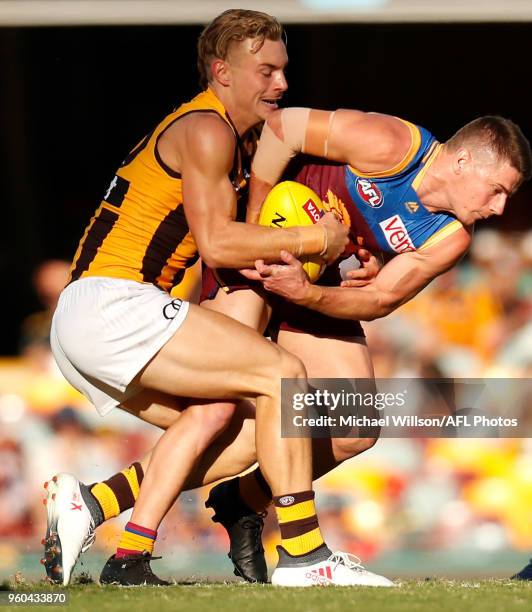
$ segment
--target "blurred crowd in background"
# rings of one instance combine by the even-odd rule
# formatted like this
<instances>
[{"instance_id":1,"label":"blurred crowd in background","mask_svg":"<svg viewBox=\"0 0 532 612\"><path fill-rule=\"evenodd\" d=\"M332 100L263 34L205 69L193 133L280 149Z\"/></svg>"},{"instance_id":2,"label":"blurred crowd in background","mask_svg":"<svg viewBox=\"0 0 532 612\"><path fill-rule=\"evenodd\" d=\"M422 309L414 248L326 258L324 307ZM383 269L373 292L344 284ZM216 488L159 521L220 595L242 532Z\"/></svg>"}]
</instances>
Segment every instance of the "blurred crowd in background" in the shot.
<instances>
[{"instance_id":1,"label":"blurred crowd in background","mask_svg":"<svg viewBox=\"0 0 532 612\"><path fill-rule=\"evenodd\" d=\"M375 447L324 477L317 485L320 523L332 548L353 552L369 562L398 551L478 551L478 555L508 550L522 551L523 559L532 548L532 439L381 439ZM143 455L156 441L160 431L116 410L103 419L63 378L54 363L49 346L48 329L55 304L68 272L68 262L49 260L40 265L32 280L43 309L25 320L20 333L20 356L0 358L0 551L0 576L15 572L20 555L40 551L40 541L45 529L45 509L42 503L43 483L58 471L71 471L87 484L106 478ZM532 232L513 233L485 230L476 233L471 253L458 267L437 279L415 299L385 319L363 324L378 378L406 377L531 378L532 369ZM210 512L204 509L205 489L183 493L165 521L157 545L159 554L181 551L188 555L227 551L225 531L210 521ZM94 549L108 555L115 548L121 527L128 517L122 516L100 527ZM269 561L273 562L277 532L271 512L266 522L265 541ZM199 268L189 274L184 293L196 297Z\"/></svg>"}]
</instances>

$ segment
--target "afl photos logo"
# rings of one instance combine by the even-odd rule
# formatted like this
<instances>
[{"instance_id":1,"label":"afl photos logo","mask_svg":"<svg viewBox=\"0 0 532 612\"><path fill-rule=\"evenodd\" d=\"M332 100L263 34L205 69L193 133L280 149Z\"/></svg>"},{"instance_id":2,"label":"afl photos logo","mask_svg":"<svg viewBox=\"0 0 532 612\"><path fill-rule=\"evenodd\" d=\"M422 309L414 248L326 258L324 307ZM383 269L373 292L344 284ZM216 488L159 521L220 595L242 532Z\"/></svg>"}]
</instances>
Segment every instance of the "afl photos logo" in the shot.
<instances>
[{"instance_id":1,"label":"afl photos logo","mask_svg":"<svg viewBox=\"0 0 532 612\"><path fill-rule=\"evenodd\" d=\"M373 208L380 208L383 204L384 198L382 193L375 183L367 179L361 178L357 178L356 185L357 192L361 199Z\"/></svg>"},{"instance_id":2,"label":"afl photos logo","mask_svg":"<svg viewBox=\"0 0 532 612\"><path fill-rule=\"evenodd\" d=\"M163 308L163 315L167 320L171 320L175 318L179 312L182 304L182 300L178 299L173 299L172 301L166 304Z\"/></svg>"}]
</instances>

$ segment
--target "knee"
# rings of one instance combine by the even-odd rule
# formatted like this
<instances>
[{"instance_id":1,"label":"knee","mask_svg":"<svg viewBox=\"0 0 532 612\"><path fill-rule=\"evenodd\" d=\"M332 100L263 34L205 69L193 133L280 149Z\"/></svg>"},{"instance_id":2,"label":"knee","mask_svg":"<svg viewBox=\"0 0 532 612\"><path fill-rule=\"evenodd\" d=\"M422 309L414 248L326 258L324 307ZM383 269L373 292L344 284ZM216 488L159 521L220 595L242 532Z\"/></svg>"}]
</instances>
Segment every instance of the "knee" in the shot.
<instances>
[{"instance_id":1,"label":"knee","mask_svg":"<svg viewBox=\"0 0 532 612\"><path fill-rule=\"evenodd\" d=\"M333 440L333 450L335 458L339 462L344 461L358 455L374 446L378 440L378 436L374 437L358 438L337 438Z\"/></svg>"},{"instance_id":2,"label":"knee","mask_svg":"<svg viewBox=\"0 0 532 612\"><path fill-rule=\"evenodd\" d=\"M267 362L260 366L260 375L254 391L261 395L267 396L271 398L279 399L281 390L281 379L293 379L306 380L306 370L301 360L279 346L272 343Z\"/></svg>"},{"instance_id":3,"label":"knee","mask_svg":"<svg viewBox=\"0 0 532 612\"><path fill-rule=\"evenodd\" d=\"M302 379L307 377L305 366L302 361L296 356L279 347L280 354L279 358L280 376L282 378Z\"/></svg>"},{"instance_id":4,"label":"knee","mask_svg":"<svg viewBox=\"0 0 532 612\"><path fill-rule=\"evenodd\" d=\"M216 436L227 428L233 417L236 409L235 404L224 402L208 404L190 406L187 410L189 411L189 415L193 418L197 428L206 436L211 438Z\"/></svg>"}]
</instances>

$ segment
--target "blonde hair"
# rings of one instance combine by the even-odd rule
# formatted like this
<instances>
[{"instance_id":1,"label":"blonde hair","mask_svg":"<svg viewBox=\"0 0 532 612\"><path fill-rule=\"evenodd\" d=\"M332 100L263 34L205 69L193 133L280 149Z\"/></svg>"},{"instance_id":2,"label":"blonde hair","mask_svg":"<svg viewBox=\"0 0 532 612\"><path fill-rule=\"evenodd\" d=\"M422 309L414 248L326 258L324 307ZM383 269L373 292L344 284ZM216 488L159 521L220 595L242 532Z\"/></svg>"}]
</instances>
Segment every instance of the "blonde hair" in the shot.
<instances>
[{"instance_id":1,"label":"blonde hair","mask_svg":"<svg viewBox=\"0 0 532 612\"><path fill-rule=\"evenodd\" d=\"M240 9L229 9L221 14L205 27L199 38L197 47L198 55L197 64L200 76L200 85L205 89L212 78L210 64L214 58L227 59L230 47L234 42L241 42L249 38L258 40L253 50L254 54L261 49L266 39L274 41L281 40L283 36L283 28L276 18L262 12Z\"/></svg>"},{"instance_id":2,"label":"blonde hair","mask_svg":"<svg viewBox=\"0 0 532 612\"><path fill-rule=\"evenodd\" d=\"M523 181L530 180L532 173L532 154L530 144L517 124L510 120L499 116L485 116L476 119L467 124L456 132L446 143L446 147L451 151L455 151L460 147L472 144L486 146L494 152L499 160L507 160L520 174Z\"/></svg>"}]
</instances>

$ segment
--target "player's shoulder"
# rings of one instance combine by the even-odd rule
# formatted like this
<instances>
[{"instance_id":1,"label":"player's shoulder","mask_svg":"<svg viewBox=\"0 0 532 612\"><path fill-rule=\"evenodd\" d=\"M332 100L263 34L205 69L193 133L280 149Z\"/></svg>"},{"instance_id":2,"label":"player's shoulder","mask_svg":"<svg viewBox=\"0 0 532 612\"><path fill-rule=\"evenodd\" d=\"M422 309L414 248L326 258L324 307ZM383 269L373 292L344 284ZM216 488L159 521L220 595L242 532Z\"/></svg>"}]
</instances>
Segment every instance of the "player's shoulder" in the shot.
<instances>
[{"instance_id":1,"label":"player's shoulder","mask_svg":"<svg viewBox=\"0 0 532 612\"><path fill-rule=\"evenodd\" d=\"M374 137L395 141L395 144L401 142L407 143L410 139L411 129L408 121L392 115L376 112L368 112L360 110L350 109L338 109L335 114L336 115L335 122L339 122L342 128L349 130L350 125L352 130L367 130Z\"/></svg>"},{"instance_id":2,"label":"player's shoulder","mask_svg":"<svg viewBox=\"0 0 532 612\"><path fill-rule=\"evenodd\" d=\"M200 136L225 138L229 137L234 141L234 132L228 121L217 112L209 110L200 110L188 114L181 119L182 124L186 129L190 136L202 137Z\"/></svg>"},{"instance_id":3,"label":"player's shoulder","mask_svg":"<svg viewBox=\"0 0 532 612\"><path fill-rule=\"evenodd\" d=\"M196 142L201 143L213 140L218 142L235 141L235 137L234 132L228 121L216 111L212 110L195 110L180 117L169 126L166 129L162 135L163 139L178 140L184 139L188 144Z\"/></svg>"},{"instance_id":4,"label":"player's shoulder","mask_svg":"<svg viewBox=\"0 0 532 612\"><path fill-rule=\"evenodd\" d=\"M183 118L183 145L188 154L208 158L216 157L223 158L227 157L232 159L236 145L236 139L235 134L231 126L218 113L198 111L191 114Z\"/></svg>"},{"instance_id":5,"label":"player's shoulder","mask_svg":"<svg viewBox=\"0 0 532 612\"><path fill-rule=\"evenodd\" d=\"M456 230L450 234L446 240L448 241L448 247L457 257L465 254L470 247L472 240L472 230L470 227L462 225L459 221L455 220L452 224L459 224Z\"/></svg>"},{"instance_id":6,"label":"player's shoulder","mask_svg":"<svg viewBox=\"0 0 532 612\"><path fill-rule=\"evenodd\" d=\"M413 135L407 123L396 117L380 113L348 109L338 109L335 114L334 124L335 134L334 141L339 153L339 158L365 174L371 174L375 172L383 172L395 167L408 155L411 150L413 139Z\"/></svg>"},{"instance_id":7,"label":"player's shoulder","mask_svg":"<svg viewBox=\"0 0 532 612\"><path fill-rule=\"evenodd\" d=\"M405 120L395 116L379 113L366 113L368 121L374 123L374 129L382 142L383 150L387 152L387 157L394 158L401 152L405 153L409 151L416 136L417 127Z\"/></svg>"},{"instance_id":8,"label":"player's shoulder","mask_svg":"<svg viewBox=\"0 0 532 612\"><path fill-rule=\"evenodd\" d=\"M455 239L457 245L461 245L464 249L464 253L468 250L471 244L473 237L474 226L472 225L468 226L464 225L456 220L461 226L456 232L454 232L457 236Z\"/></svg>"},{"instance_id":9,"label":"player's shoulder","mask_svg":"<svg viewBox=\"0 0 532 612\"><path fill-rule=\"evenodd\" d=\"M472 227L464 226L459 220L454 220L451 224L442 230L445 235L438 241L423 245L418 251L424 256L440 258L450 261L455 261L461 258L468 250L471 244L472 236Z\"/></svg>"}]
</instances>

